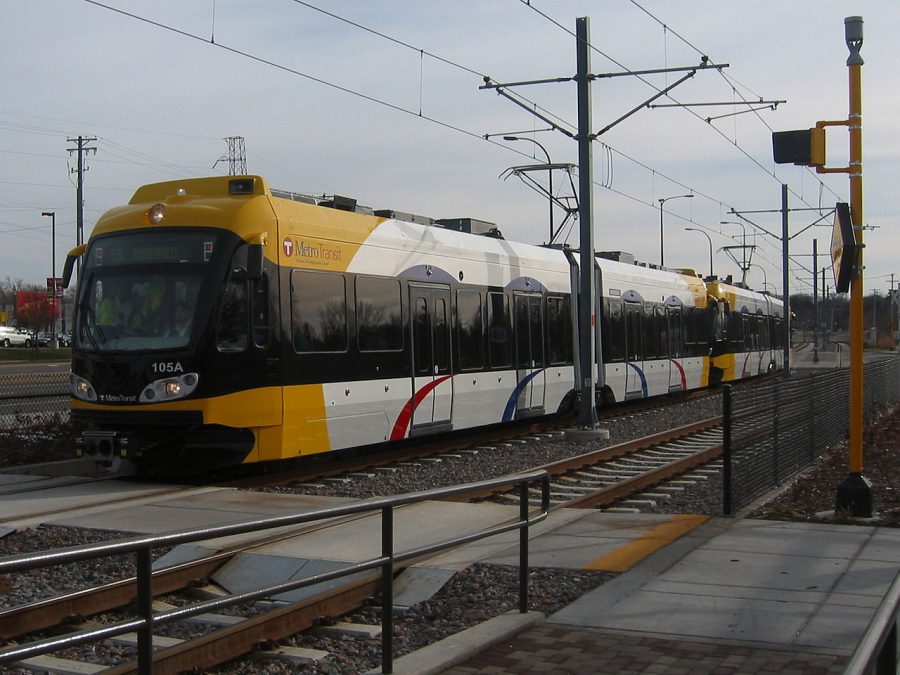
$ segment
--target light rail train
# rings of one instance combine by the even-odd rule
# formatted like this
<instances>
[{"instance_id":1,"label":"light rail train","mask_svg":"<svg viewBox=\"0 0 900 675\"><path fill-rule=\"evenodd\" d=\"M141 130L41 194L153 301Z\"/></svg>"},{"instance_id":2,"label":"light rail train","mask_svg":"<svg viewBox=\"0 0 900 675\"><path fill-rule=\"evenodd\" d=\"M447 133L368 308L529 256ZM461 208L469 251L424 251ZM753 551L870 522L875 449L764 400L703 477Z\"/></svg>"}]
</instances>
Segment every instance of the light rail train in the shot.
<instances>
[{"instance_id":1,"label":"light rail train","mask_svg":"<svg viewBox=\"0 0 900 675\"><path fill-rule=\"evenodd\" d=\"M115 470L152 474L188 474L236 464L276 461L569 411L576 405L577 360L578 256L574 250L516 243L505 239L491 225L466 219L442 221L360 207L347 197L316 198L272 190L260 176L239 176L172 181L139 187L129 203L103 214L87 243L68 254L64 276L68 285L76 259L80 261L70 382L72 416L86 425L76 449ZM598 254L595 373L598 405L691 390L780 369L781 300L691 273L636 265L623 254Z\"/></svg>"}]
</instances>

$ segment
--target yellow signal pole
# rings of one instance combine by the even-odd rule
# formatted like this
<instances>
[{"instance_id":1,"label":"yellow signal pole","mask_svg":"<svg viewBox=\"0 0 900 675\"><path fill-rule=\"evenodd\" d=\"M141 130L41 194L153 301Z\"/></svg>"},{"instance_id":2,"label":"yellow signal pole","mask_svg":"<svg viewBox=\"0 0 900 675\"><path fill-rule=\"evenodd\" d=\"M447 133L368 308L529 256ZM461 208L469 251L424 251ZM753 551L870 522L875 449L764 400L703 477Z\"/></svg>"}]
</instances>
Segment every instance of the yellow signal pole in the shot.
<instances>
[{"instance_id":1,"label":"yellow signal pole","mask_svg":"<svg viewBox=\"0 0 900 675\"><path fill-rule=\"evenodd\" d=\"M855 271L851 279L850 296L850 337L851 345L850 382L849 475L838 488L836 504L837 511L858 517L871 517L873 513L871 485L863 475L863 331L863 189L862 133L861 68L864 62L860 54L863 38L863 17L855 16L845 18L845 40L850 53L847 62L849 78L849 148L850 212L858 247Z\"/></svg>"}]
</instances>

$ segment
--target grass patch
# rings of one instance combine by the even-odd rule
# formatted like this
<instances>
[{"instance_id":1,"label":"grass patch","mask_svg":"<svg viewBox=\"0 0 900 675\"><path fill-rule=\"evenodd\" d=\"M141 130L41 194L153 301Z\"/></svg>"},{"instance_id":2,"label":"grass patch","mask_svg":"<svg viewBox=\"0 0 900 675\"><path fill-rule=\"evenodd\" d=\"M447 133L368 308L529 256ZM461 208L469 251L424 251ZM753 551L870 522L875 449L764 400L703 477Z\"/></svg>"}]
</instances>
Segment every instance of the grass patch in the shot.
<instances>
[{"instance_id":1,"label":"grass patch","mask_svg":"<svg viewBox=\"0 0 900 675\"><path fill-rule=\"evenodd\" d=\"M28 348L4 348L0 347L0 362L68 362L71 358L71 348L60 348L56 349L46 348L40 348L36 349Z\"/></svg>"}]
</instances>

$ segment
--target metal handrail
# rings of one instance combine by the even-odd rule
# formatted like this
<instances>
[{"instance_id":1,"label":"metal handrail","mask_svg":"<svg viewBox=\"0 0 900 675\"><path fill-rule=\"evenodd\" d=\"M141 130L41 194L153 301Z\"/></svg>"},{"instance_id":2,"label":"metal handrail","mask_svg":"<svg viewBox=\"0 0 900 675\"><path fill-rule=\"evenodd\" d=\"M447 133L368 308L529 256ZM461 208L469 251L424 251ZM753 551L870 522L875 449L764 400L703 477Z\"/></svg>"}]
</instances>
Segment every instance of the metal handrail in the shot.
<instances>
[{"instance_id":1,"label":"metal handrail","mask_svg":"<svg viewBox=\"0 0 900 675\"><path fill-rule=\"evenodd\" d=\"M866 629L864 636L853 653L844 671L844 675L866 675L870 673L877 675L896 675L898 662L897 644L898 636L898 621L897 616L900 609L900 573L898 573Z\"/></svg>"},{"instance_id":2,"label":"metal handrail","mask_svg":"<svg viewBox=\"0 0 900 675\"><path fill-rule=\"evenodd\" d=\"M519 612L528 612L528 528L546 518L550 509L549 475L544 469L529 472L462 485L428 490L389 497L381 497L299 514L279 516L237 523L133 537L120 540L11 556L0 559L0 575L121 554L135 554L137 564L137 618L34 642L0 649L0 664L16 661L133 631L138 635L137 657L139 674L152 674L153 661L152 640L154 627L226 607L274 595L378 568L382 570L382 673L392 673L393 569L395 564L517 529L520 533ZM156 614L152 610L152 551L157 548L295 525L372 511L381 511L382 549L380 556L324 573L222 598L205 601ZM393 512L396 507L424 501L514 485L519 485L520 508L518 518L463 536L400 552L393 552ZM529 515L529 485L541 482L541 509Z\"/></svg>"}]
</instances>

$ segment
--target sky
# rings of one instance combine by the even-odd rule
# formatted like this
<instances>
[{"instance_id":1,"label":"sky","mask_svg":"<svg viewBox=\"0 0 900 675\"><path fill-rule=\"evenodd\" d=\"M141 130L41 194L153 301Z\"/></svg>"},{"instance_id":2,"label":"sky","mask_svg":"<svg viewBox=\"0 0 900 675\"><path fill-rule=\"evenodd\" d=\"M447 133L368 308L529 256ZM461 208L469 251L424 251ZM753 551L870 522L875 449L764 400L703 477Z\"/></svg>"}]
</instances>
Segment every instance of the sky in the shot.
<instances>
[{"instance_id":1,"label":"sky","mask_svg":"<svg viewBox=\"0 0 900 675\"><path fill-rule=\"evenodd\" d=\"M75 241L76 210L74 137L90 138L84 196L85 238L105 210L127 202L140 184L228 173L226 136L244 138L248 173L262 175L272 187L306 193L347 195L368 206L442 218L472 217L497 224L507 239L541 244L549 239L548 200L506 172L510 167L544 163L544 147L554 163L577 163L577 142L533 115L533 110L571 132L577 123L576 85L570 81L508 88L525 99L525 109L481 85L574 76L576 68L575 18L590 17L592 74L697 66L704 55L721 68L702 70L648 107L643 103L683 76L684 72L596 79L591 86L593 131L597 132L637 107L637 112L599 136L593 146L595 247L632 253L639 261L660 262L660 199L665 199L662 226L665 264L709 273L711 246L715 274L741 278L736 258L750 257L748 284L781 294L781 184L789 185L790 293L812 293L813 241L816 237L827 286L834 286L829 257L833 204L849 200L849 177L772 162L771 132L809 128L819 121L847 119L849 90L844 17L863 16L865 36L862 52L865 257L864 293L884 293L900 280L894 197L900 181L900 88L898 84L900 4L893 0L692 1L652 0L456 0L452 2L381 0L153 0L1 0L0 44L5 52L0 88L0 278L43 284L52 269L51 219L41 212L55 212L56 274ZM849 153L846 127L827 131L827 166L846 167ZM578 223L571 223L556 240L578 245ZM554 172L554 191L568 196L566 173ZM503 141L504 133L537 141Z\"/></svg>"}]
</instances>

